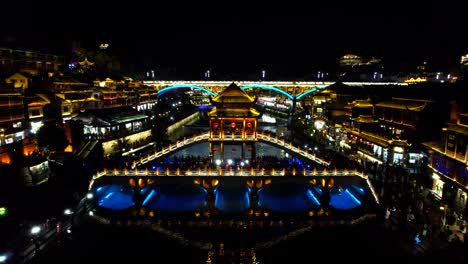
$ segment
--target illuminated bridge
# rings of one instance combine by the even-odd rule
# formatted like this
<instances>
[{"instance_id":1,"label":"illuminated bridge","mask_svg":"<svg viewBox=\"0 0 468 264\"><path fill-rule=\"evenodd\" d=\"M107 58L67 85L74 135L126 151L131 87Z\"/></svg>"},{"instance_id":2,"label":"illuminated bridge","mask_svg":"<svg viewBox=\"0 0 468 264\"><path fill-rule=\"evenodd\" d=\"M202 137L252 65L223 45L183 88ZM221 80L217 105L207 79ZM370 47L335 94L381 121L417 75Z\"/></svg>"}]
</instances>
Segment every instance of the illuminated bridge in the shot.
<instances>
[{"instance_id":1,"label":"illuminated bridge","mask_svg":"<svg viewBox=\"0 0 468 264\"><path fill-rule=\"evenodd\" d=\"M96 172L89 185L89 193L93 217L109 223L110 219L120 219L119 223L131 221L161 221L182 220L202 222L217 220L255 221L260 224L264 221L301 220L348 224L357 219L376 216L380 203L366 174L353 170L340 170L328 168L329 163L282 139L261 133L256 133L255 140L272 144L304 158L321 164L324 169L252 169L233 168L227 169L218 168L196 169L160 169L156 167L141 169L145 163L167 155L172 154L189 145L209 140L209 133L201 133L190 138L186 138L159 151L147 153L147 155L134 162L132 168L122 170L112 169ZM233 137L232 141L243 139Z\"/></svg>"},{"instance_id":2,"label":"illuminated bridge","mask_svg":"<svg viewBox=\"0 0 468 264\"><path fill-rule=\"evenodd\" d=\"M355 218L375 211L379 202L367 176L357 171L338 170L304 171L299 173L283 171L279 173L256 170L242 172L201 170L194 170L183 172L174 171L124 170L105 170L95 174L88 189L92 197L94 212L103 216L121 215L126 216L136 216L163 219L176 215L184 219L232 218L277 219L284 217L297 217L301 218L324 217L337 220L351 216Z\"/></svg>"},{"instance_id":3,"label":"illuminated bridge","mask_svg":"<svg viewBox=\"0 0 468 264\"><path fill-rule=\"evenodd\" d=\"M272 81L237 81L235 82L242 90L257 89L263 89L276 91L293 101L300 100L305 96L309 94L326 88L336 82L316 82ZM144 81L144 84L155 88L158 92L158 97L168 91L178 89L187 89L187 88L204 91L214 97L232 83L232 81ZM368 85L376 86L383 85L387 86L390 85L407 86L409 83L391 82L343 82L343 84L350 86L370 86Z\"/></svg>"},{"instance_id":4,"label":"illuminated bridge","mask_svg":"<svg viewBox=\"0 0 468 264\"><path fill-rule=\"evenodd\" d=\"M263 132L259 133L257 132L255 138L251 135L244 139L239 136L237 137L229 137L223 138L223 142L241 142L244 140L251 140L264 142L286 150L301 157L315 162L322 165L328 166L329 162L319 158L314 153L309 153L307 149L302 149L298 146L293 146L292 143L287 142L283 139L280 139L276 136L272 136ZM132 169L163 156L172 154L190 145L206 141L209 139L209 132L205 133L202 133L189 138L185 138L181 141L179 141L164 148L160 151L155 151L147 153L146 156L134 161L132 165ZM128 155L139 150L135 150L124 153L124 155Z\"/></svg>"}]
</instances>

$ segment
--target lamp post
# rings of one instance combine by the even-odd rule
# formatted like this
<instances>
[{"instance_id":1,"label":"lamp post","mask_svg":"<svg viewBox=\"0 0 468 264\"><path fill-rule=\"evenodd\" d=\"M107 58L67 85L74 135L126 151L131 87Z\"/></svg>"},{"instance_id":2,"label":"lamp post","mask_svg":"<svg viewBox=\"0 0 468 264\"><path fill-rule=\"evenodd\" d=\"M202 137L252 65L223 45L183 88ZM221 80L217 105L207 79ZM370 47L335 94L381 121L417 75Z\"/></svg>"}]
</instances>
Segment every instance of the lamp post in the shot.
<instances>
[{"instance_id":1,"label":"lamp post","mask_svg":"<svg viewBox=\"0 0 468 264\"><path fill-rule=\"evenodd\" d=\"M39 235L41 231L41 227L39 226L33 226L30 231L30 232L32 236L32 241L34 245L34 249L37 254L40 250Z\"/></svg>"}]
</instances>

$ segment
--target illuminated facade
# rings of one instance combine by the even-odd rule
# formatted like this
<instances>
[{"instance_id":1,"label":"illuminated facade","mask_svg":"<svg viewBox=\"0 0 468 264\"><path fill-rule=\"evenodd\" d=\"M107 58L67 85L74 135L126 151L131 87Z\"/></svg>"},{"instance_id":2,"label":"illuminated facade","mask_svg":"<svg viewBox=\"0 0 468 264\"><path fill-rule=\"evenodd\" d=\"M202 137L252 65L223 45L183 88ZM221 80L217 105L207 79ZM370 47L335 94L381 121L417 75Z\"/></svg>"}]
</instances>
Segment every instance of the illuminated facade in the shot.
<instances>
[{"instance_id":1,"label":"illuminated facade","mask_svg":"<svg viewBox=\"0 0 468 264\"><path fill-rule=\"evenodd\" d=\"M348 111L349 123L346 130L351 141L358 149L358 153L365 158L374 162L405 165L409 167L416 166L421 163L424 158L424 154L422 150L416 149L412 146L418 144L422 138L426 138L428 132L431 128L427 123L431 121L437 123L435 119L431 120L434 109L432 106L433 101L424 100L397 98L392 99L373 104L367 100L363 100L355 101L347 106Z\"/></svg>"},{"instance_id":2,"label":"illuminated facade","mask_svg":"<svg viewBox=\"0 0 468 264\"><path fill-rule=\"evenodd\" d=\"M24 137L24 129L25 121L23 97L20 93L8 93L2 92L0 95L0 163L5 164L11 164L12 160L11 154L14 149L14 142L21 142Z\"/></svg>"},{"instance_id":3,"label":"illuminated facade","mask_svg":"<svg viewBox=\"0 0 468 264\"><path fill-rule=\"evenodd\" d=\"M82 120L84 127L84 137L90 142L102 142L105 157L115 153L120 153L125 151L133 146L137 146L146 140L151 136L151 131L149 121L149 117L132 108L132 107L127 106L125 107L95 109L88 109L72 119L75 120Z\"/></svg>"},{"instance_id":4,"label":"illuminated facade","mask_svg":"<svg viewBox=\"0 0 468 264\"><path fill-rule=\"evenodd\" d=\"M424 145L428 148L430 155L428 166L432 172L432 176L433 185L432 192L436 197L445 201L447 205L456 210L462 214L468 215L468 206L467 202L468 192L468 113L463 113L462 110L453 105L450 118L448 123L442 130L444 133L444 139L439 141L425 142Z\"/></svg>"},{"instance_id":5,"label":"illuminated facade","mask_svg":"<svg viewBox=\"0 0 468 264\"><path fill-rule=\"evenodd\" d=\"M207 114L210 118L210 134L209 138L210 144L210 151L215 159L223 160L230 157L235 158L245 159L246 155L245 150L251 151L251 158L255 156L255 147L257 124L257 119L260 114L252 107L255 103L255 99L249 96L236 85L232 83L219 95L212 99L212 103L215 107ZM241 145L234 143L237 139ZM224 140L229 138L229 144Z\"/></svg>"}]
</instances>

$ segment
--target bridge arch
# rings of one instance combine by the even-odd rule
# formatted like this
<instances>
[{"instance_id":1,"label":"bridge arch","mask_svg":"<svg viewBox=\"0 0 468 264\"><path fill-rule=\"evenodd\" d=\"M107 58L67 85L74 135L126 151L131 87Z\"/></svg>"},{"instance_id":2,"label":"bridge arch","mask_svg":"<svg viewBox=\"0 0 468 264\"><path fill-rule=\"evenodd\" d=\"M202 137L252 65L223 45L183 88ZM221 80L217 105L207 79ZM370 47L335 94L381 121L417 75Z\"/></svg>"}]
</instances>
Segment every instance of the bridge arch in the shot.
<instances>
[{"instance_id":1,"label":"bridge arch","mask_svg":"<svg viewBox=\"0 0 468 264\"><path fill-rule=\"evenodd\" d=\"M211 91L210 90L200 86L191 84L176 84L164 88L158 91L157 97L159 98L161 95L171 90L179 89L183 89L190 88L200 90L205 92L209 94L214 97L215 96L217 96L217 94Z\"/></svg>"},{"instance_id":2,"label":"bridge arch","mask_svg":"<svg viewBox=\"0 0 468 264\"><path fill-rule=\"evenodd\" d=\"M322 90L329 86L327 85L321 85L319 86L315 87L317 88L312 88L304 92L297 96L296 97L297 100L299 100L303 98L305 96L309 94L317 91L318 90Z\"/></svg>"},{"instance_id":3,"label":"bridge arch","mask_svg":"<svg viewBox=\"0 0 468 264\"><path fill-rule=\"evenodd\" d=\"M255 84L251 84L253 85L248 85L241 87L241 90L252 89L256 88L263 89L273 90L282 94L289 98L291 100L293 100L294 96L293 96L287 92L276 87L271 85Z\"/></svg>"}]
</instances>

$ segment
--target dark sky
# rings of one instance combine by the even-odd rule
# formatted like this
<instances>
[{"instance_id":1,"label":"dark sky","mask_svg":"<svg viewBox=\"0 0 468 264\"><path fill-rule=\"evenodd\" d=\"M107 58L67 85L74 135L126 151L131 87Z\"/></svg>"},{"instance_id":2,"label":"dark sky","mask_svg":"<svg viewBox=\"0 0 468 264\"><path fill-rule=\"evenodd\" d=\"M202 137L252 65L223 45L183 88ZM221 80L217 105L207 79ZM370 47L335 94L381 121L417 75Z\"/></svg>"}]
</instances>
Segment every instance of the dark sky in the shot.
<instances>
[{"instance_id":1,"label":"dark sky","mask_svg":"<svg viewBox=\"0 0 468 264\"><path fill-rule=\"evenodd\" d=\"M335 65L338 57L346 53L380 57L389 62L426 60L436 65L444 66L456 63L460 55L468 52L468 44L466 40L467 26L462 7L452 4L432 6L428 1L421 7L411 7L402 5L381 3L346 6L317 6L312 2L307 6L287 6L284 0L282 6L238 4L226 0L217 5L211 4L183 5L178 3L159 5L155 2L139 3L128 1L123 5L113 1L112 5L93 6L77 1L59 6L47 7L34 3L20 18L10 14L2 17L0 28L3 45L14 45L21 43L27 47L41 47L68 53L71 40L81 41L83 47L95 47L102 42L109 42L111 51L118 55L123 62L152 67L170 67L196 72L211 67L214 71L233 72L253 72L261 68L281 72L305 72L324 66Z\"/></svg>"}]
</instances>

